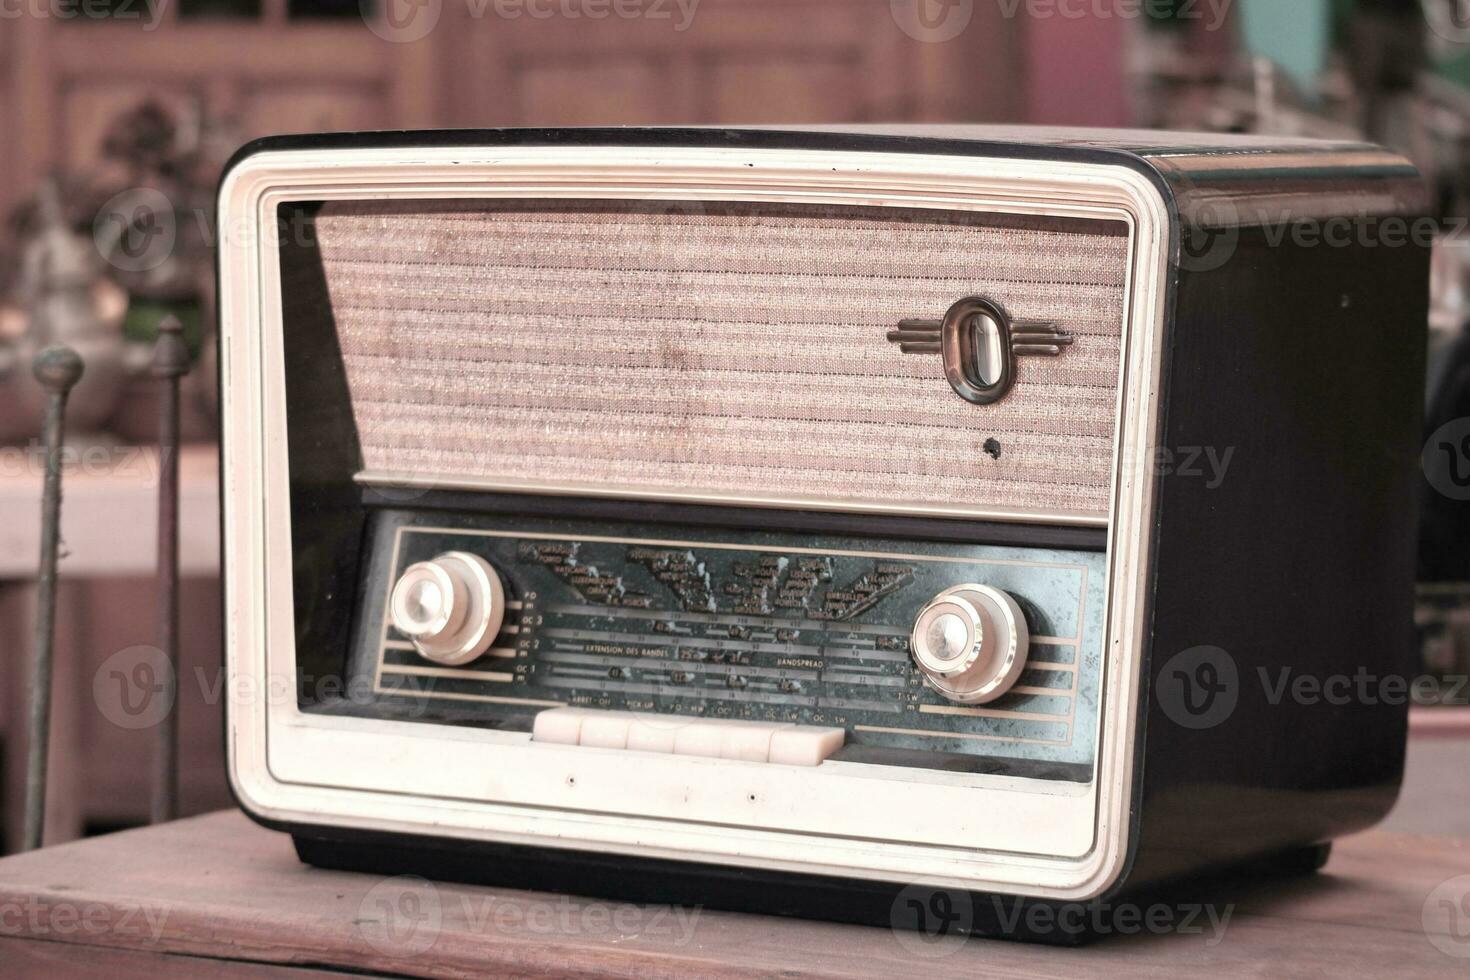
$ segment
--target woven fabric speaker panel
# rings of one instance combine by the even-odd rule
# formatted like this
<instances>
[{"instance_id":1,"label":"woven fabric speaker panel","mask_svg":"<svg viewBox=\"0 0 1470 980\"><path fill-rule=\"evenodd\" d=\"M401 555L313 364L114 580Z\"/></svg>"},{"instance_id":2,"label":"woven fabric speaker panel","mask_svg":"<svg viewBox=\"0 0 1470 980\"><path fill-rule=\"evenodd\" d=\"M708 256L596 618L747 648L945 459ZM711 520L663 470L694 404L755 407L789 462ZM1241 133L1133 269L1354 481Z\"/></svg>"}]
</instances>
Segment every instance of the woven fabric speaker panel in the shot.
<instances>
[{"instance_id":1,"label":"woven fabric speaker panel","mask_svg":"<svg viewBox=\"0 0 1470 980\"><path fill-rule=\"evenodd\" d=\"M640 489L894 506L1040 511L1107 516L1129 243L1122 223L920 210L789 205L522 201L329 203L316 215L316 238L339 337L366 470L454 484L489 479L634 492ZM903 354L885 332L905 317L939 318L957 298L991 296L1017 318L1051 321L1077 338L1060 358L1023 357L1014 390L998 404L977 407L959 398L945 381L939 355Z\"/></svg>"}]
</instances>

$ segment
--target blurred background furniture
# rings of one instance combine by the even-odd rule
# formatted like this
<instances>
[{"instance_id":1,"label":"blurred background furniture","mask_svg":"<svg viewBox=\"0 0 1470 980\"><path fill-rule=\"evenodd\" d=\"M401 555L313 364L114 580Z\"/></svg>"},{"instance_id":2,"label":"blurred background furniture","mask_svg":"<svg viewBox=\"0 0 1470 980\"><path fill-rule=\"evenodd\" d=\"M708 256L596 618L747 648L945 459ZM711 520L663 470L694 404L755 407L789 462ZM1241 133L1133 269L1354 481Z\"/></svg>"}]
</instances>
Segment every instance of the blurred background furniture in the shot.
<instances>
[{"instance_id":1,"label":"blurred background furniture","mask_svg":"<svg viewBox=\"0 0 1470 980\"><path fill-rule=\"evenodd\" d=\"M687 25L674 3L661 4L669 18L497 16L497 9L525 10L528 5L434 3L441 12L436 28L419 41L386 42L365 27L357 3L322 0L179 0L157 5L159 22L141 18L144 1L115 2L115 19L95 21L24 17L10 21L0 41L0 123L6 133L0 166L10 177L0 189L0 209L60 165L83 171L101 163L101 138L115 117L149 99L182 114L201 100L242 139L273 133L329 130L550 125L1021 119L1026 98L1022 18L1005 18L996 4L979 3L960 43L919 43L896 28L888 0L699 0ZM1090 59L1071 78L1104 99L1120 78L1087 78ZM1094 41L1101 52L1115 50L1113 27ZM1053 63L1043 31L1037 43L1051 71Z\"/></svg>"}]
</instances>

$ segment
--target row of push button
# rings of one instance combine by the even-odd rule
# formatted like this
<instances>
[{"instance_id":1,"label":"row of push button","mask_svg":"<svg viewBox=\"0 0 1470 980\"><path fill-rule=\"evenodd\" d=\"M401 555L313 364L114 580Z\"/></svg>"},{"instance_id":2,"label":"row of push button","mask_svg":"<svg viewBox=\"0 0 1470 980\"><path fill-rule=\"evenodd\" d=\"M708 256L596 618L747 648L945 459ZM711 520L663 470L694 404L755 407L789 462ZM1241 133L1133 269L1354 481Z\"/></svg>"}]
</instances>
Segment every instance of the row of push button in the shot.
<instances>
[{"instance_id":1,"label":"row of push button","mask_svg":"<svg viewBox=\"0 0 1470 980\"><path fill-rule=\"evenodd\" d=\"M558 708L541 712L535 719L532 740L547 743L804 766L817 766L844 744L845 729L779 723L699 718L574 708Z\"/></svg>"}]
</instances>

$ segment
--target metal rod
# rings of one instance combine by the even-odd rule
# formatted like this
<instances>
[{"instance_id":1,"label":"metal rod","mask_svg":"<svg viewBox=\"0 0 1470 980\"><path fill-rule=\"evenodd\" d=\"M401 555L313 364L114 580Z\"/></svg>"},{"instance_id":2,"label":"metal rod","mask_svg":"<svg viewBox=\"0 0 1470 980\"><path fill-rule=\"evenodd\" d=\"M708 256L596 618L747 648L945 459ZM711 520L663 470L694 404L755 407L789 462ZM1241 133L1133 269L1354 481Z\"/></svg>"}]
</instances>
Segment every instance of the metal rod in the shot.
<instances>
[{"instance_id":1,"label":"metal rod","mask_svg":"<svg viewBox=\"0 0 1470 980\"><path fill-rule=\"evenodd\" d=\"M65 406L70 392L84 371L83 361L75 351L64 345L51 345L38 352L33 361L33 374L49 395L44 424L45 470L42 510L41 541L31 680L25 810L22 850L32 850L41 847L44 834L55 630L56 587L62 491L62 454Z\"/></svg>"},{"instance_id":2,"label":"metal rod","mask_svg":"<svg viewBox=\"0 0 1470 980\"><path fill-rule=\"evenodd\" d=\"M157 727L151 805L151 822L160 823L175 819L178 809L178 725L177 680L179 672L178 637L178 611L179 561L178 534L179 378L189 370L189 355L178 319L170 316L160 321L151 372L159 382L159 421L158 428L159 472L157 547L157 616L158 644L168 662L162 679L163 689L159 693L168 709Z\"/></svg>"}]
</instances>

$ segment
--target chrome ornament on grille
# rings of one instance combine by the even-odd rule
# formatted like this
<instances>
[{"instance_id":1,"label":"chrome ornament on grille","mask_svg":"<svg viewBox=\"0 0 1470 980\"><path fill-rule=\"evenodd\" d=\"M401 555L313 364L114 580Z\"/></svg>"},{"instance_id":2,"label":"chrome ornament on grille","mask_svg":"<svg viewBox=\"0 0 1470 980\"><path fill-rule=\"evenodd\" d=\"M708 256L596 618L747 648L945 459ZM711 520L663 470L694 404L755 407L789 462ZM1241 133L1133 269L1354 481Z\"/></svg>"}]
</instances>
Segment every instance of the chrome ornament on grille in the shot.
<instances>
[{"instance_id":1,"label":"chrome ornament on grille","mask_svg":"<svg viewBox=\"0 0 1470 980\"><path fill-rule=\"evenodd\" d=\"M958 395L975 404L991 404L1005 397L1015 382L1016 358L1023 356L1058 356L1075 341L1073 336L1046 323L1034 321L1012 321L996 303L980 297L969 297L956 302L941 320L904 320L886 334L889 342L898 344L904 354L942 354L945 376Z\"/></svg>"}]
</instances>

